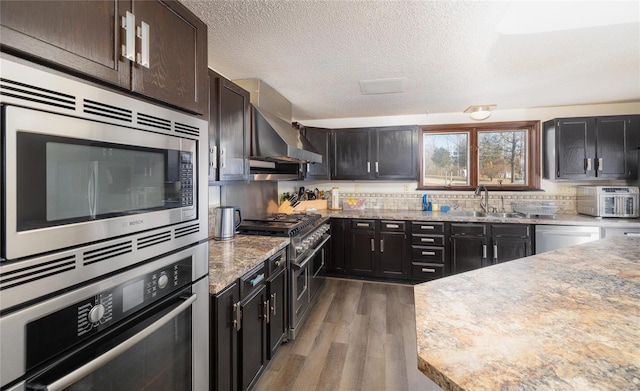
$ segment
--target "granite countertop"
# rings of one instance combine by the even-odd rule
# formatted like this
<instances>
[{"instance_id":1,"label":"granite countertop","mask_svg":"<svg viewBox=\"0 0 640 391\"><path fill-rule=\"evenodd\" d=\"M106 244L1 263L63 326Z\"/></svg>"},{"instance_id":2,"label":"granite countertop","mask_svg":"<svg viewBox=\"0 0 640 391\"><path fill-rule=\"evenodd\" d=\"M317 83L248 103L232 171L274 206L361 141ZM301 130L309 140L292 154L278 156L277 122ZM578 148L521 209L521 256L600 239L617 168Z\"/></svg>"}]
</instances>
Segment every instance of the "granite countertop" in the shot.
<instances>
[{"instance_id":1,"label":"granite countertop","mask_svg":"<svg viewBox=\"0 0 640 391\"><path fill-rule=\"evenodd\" d=\"M419 369L445 390L609 390L640 389L640 239L631 237L614 237L548 252L417 285L414 289Z\"/></svg>"},{"instance_id":2,"label":"granite countertop","mask_svg":"<svg viewBox=\"0 0 640 391\"><path fill-rule=\"evenodd\" d=\"M225 241L209 240L209 293L216 294L258 265L288 245L290 241L288 237L259 236L255 235L245 235L239 234L234 236L231 240Z\"/></svg>"},{"instance_id":3,"label":"granite countertop","mask_svg":"<svg viewBox=\"0 0 640 391\"><path fill-rule=\"evenodd\" d=\"M574 225L608 227L640 227L640 219L604 218L599 218L583 215L558 215L554 218L548 217L518 218L484 217L458 216L453 213L420 211L414 210L364 209L366 210L323 210L313 211L327 217L348 218L384 219L393 220L436 221L477 222L490 222L528 224L559 225Z\"/></svg>"}]
</instances>

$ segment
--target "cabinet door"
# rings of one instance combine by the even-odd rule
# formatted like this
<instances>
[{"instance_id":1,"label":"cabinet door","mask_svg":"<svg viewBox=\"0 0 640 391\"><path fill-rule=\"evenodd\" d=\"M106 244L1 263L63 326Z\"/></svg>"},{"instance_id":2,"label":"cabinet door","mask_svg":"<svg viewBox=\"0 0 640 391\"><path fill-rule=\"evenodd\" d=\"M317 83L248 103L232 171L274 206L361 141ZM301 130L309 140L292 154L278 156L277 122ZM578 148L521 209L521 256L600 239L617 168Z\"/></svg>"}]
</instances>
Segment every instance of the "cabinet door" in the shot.
<instances>
[{"instance_id":1,"label":"cabinet door","mask_svg":"<svg viewBox=\"0 0 640 391\"><path fill-rule=\"evenodd\" d=\"M330 255L327 261L326 268L328 272L340 273L344 273L345 269L345 250L346 224L350 221L347 219L334 218L330 220L330 230L331 234L330 247Z\"/></svg>"},{"instance_id":2,"label":"cabinet door","mask_svg":"<svg viewBox=\"0 0 640 391\"><path fill-rule=\"evenodd\" d=\"M495 264L521 258L532 255L531 238L496 238L494 237L492 241L492 262Z\"/></svg>"},{"instance_id":3,"label":"cabinet door","mask_svg":"<svg viewBox=\"0 0 640 391\"><path fill-rule=\"evenodd\" d=\"M211 358L210 363L212 369L211 390L237 390L238 361L237 348L237 334L235 322L235 308L239 301L239 287L235 282L216 296L212 296L211 333L212 345L210 353Z\"/></svg>"},{"instance_id":4,"label":"cabinet door","mask_svg":"<svg viewBox=\"0 0 640 391\"><path fill-rule=\"evenodd\" d=\"M630 137L629 130L630 121L629 117L605 117L597 119L597 161L596 165L598 177L608 179L624 179L631 178L632 171L628 147L632 147L628 143Z\"/></svg>"},{"instance_id":5,"label":"cabinet door","mask_svg":"<svg viewBox=\"0 0 640 391\"><path fill-rule=\"evenodd\" d=\"M596 159L595 118L592 117L588 118L580 118L562 119L558 120L556 134L556 146L557 156L558 178L586 178L595 176Z\"/></svg>"},{"instance_id":6,"label":"cabinet door","mask_svg":"<svg viewBox=\"0 0 640 391\"><path fill-rule=\"evenodd\" d=\"M239 334L238 346L239 352L241 390L246 390L253 387L263 369L266 362L266 309L267 305L266 290L264 284L250 296L241 303L242 319Z\"/></svg>"},{"instance_id":7,"label":"cabinet door","mask_svg":"<svg viewBox=\"0 0 640 391\"><path fill-rule=\"evenodd\" d=\"M132 3L137 27L143 22L149 25L148 45L149 51L149 68L134 62L132 73L132 91L199 114L205 113L207 101L207 32L207 26L177 1L136 1ZM140 52L144 46L141 42L145 39L136 39L136 52Z\"/></svg>"},{"instance_id":8,"label":"cabinet door","mask_svg":"<svg viewBox=\"0 0 640 391\"><path fill-rule=\"evenodd\" d=\"M0 40L7 50L36 60L54 63L65 68L69 71L91 76L128 89L130 88L130 62L122 58L121 53L122 33L120 17L131 10L131 1L106 0L102 1L0 1L0 8Z\"/></svg>"},{"instance_id":9,"label":"cabinet door","mask_svg":"<svg viewBox=\"0 0 640 391\"><path fill-rule=\"evenodd\" d=\"M374 275L374 264L376 247L375 240L375 231L365 230L350 230L349 272L358 275Z\"/></svg>"},{"instance_id":10,"label":"cabinet door","mask_svg":"<svg viewBox=\"0 0 640 391\"><path fill-rule=\"evenodd\" d=\"M418 158L417 127L390 127L388 128L377 128L375 131L374 149L373 156L375 156L374 169L376 178L394 180L402 179L417 180L418 174Z\"/></svg>"},{"instance_id":11,"label":"cabinet door","mask_svg":"<svg viewBox=\"0 0 640 391\"><path fill-rule=\"evenodd\" d=\"M305 164L306 171L304 177L308 180L330 179L329 152L330 132L328 129L316 128L305 128L304 134L307 139L312 145L318 153L322 154L322 163Z\"/></svg>"},{"instance_id":12,"label":"cabinet door","mask_svg":"<svg viewBox=\"0 0 640 391\"><path fill-rule=\"evenodd\" d=\"M271 277L268 281L269 317L268 328L268 358L272 359L278 349L286 336L286 316L285 307L286 303L285 299L286 291L286 269L281 269L276 275Z\"/></svg>"},{"instance_id":13,"label":"cabinet door","mask_svg":"<svg viewBox=\"0 0 640 391\"><path fill-rule=\"evenodd\" d=\"M489 261L487 257L487 241L485 237L469 236L451 236L451 251L453 274L460 273L480 268L489 264Z\"/></svg>"},{"instance_id":14,"label":"cabinet door","mask_svg":"<svg viewBox=\"0 0 640 391\"><path fill-rule=\"evenodd\" d=\"M219 177L220 181L231 180L247 180L249 176L249 168L250 128L249 93L227 79L221 78L219 85L219 121L218 125L219 133Z\"/></svg>"},{"instance_id":15,"label":"cabinet door","mask_svg":"<svg viewBox=\"0 0 640 391\"><path fill-rule=\"evenodd\" d=\"M332 131L332 138L331 142L332 146L332 179L372 179L373 177L370 144L370 133L369 129L344 129Z\"/></svg>"},{"instance_id":16,"label":"cabinet door","mask_svg":"<svg viewBox=\"0 0 640 391\"><path fill-rule=\"evenodd\" d=\"M380 232L379 257L380 270L379 275L387 277L392 277L399 278L403 277L403 265L405 265L407 241L405 233L397 232Z\"/></svg>"}]
</instances>

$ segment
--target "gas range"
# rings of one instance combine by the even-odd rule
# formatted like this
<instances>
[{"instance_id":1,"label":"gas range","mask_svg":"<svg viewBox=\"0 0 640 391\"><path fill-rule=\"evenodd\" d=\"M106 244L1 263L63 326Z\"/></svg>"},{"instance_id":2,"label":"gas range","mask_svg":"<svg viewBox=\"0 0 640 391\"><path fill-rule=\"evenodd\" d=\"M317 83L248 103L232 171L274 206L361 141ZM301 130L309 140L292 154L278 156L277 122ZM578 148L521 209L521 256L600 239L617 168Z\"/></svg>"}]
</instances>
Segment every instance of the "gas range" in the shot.
<instances>
[{"instance_id":1,"label":"gas range","mask_svg":"<svg viewBox=\"0 0 640 391\"><path fill-rule=\"evenodd\" d=\"M320 223L321 215L309 213L287 214L282 213L269 216L259 219L244 219L238 228L239 233L275 236L294 237L305 234L305 232L311 230Z\"/></svg>"}]
</instances>

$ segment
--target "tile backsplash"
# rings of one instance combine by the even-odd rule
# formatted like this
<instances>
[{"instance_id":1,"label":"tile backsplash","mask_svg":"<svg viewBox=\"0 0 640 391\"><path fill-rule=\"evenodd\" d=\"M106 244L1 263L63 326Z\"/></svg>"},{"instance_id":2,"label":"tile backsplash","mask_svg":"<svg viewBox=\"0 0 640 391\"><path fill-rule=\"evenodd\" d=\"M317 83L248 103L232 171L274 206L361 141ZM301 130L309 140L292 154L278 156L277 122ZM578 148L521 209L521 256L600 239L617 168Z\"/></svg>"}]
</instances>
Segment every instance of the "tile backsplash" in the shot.
<instances>
[{"instance_id":1,"label":"tile backsplash","mask_svg":"<svg viewBox=\"0 0 640 391\"><path fill-rule=\"evenodd\" d=\"M524 193L520 194L511 193L507 194L493 193L489 192L489 206L501 212L503 207L506 212L512 212L512 202L548 202L556 205L558 214L577 214L576 199L576 194L565 194L557 195ZM422 194L392 193L368 193L359 192L355 193L340 193L340 199L341 205L347 198L364 199L366 209L416 210L422 210ZM480 210L480 197L470 193L447 193L445 194L428 194L431 201L437 200L439 206L449 205L451 209L465 211Z\"/></svg>"}]
</instances>

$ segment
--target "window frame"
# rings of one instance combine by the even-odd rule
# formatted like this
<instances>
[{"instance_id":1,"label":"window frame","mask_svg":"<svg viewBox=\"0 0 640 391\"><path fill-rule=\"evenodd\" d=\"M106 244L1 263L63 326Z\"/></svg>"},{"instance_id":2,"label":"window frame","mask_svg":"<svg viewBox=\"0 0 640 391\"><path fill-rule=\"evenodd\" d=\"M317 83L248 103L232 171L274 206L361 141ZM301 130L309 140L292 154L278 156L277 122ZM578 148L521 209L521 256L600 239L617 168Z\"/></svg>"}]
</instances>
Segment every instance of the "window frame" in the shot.
<instances>
[{"instance_id":1,"label":"window frame","mask_svg":"<svg viewBox=\"0 0 640 391\"><path fill-rule=\"evenodd\" d=\"M529 181L528 185L486 185L488 190L509 191L525 191L540 190L541 169L540 164L541 143L540 134L540 121L509 121L477 124L473 123L465 124L427 125L420 126L420 133L418 138L419 146L419 174L417 190L450 190L457 191L474 190L478 185L478 131L491 131L526 130L528 135L527 140L527 149L528 159L527 168ZM469 132L469 186L423 186L424 170L423 153L425 133L459 133L462 132Z\"/></svg>"}]
</instances>

